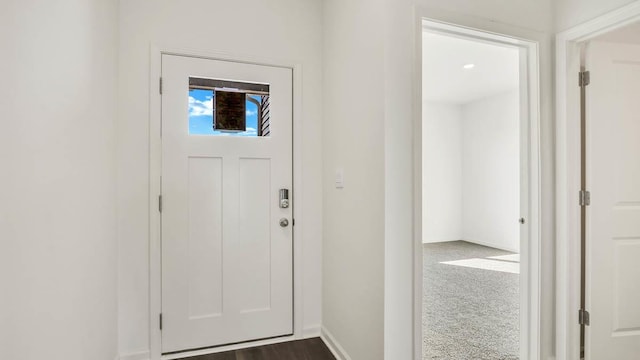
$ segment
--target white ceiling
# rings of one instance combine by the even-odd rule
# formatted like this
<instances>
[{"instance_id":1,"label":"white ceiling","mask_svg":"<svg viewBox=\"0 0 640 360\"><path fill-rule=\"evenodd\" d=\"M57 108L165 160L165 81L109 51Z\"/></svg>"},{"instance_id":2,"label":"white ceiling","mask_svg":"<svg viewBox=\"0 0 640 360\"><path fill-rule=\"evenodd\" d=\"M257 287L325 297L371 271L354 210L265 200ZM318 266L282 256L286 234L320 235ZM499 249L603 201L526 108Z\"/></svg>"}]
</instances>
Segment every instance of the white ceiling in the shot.
<instances>
[{"instance_id":1,"label":"white ceiling","mask_svg":"<svg viewBox=\"0 0 640 360\"><path fill-rule=\"evenodd\" d=\"M595 39L595 40L600 41L619 43L636 44L640 44L640 23L635 23L619 29L605 34Z\"/></svg>"},{"instance_id":2,"label":"white ceiling","mask_svg":"<svg viewBox=\"0 0 640 360\"><path fill-rule=\"evenodd\" d=\"M472 41L451 36L423 32L423 100L455 104L462 104L518 88L519 78L519 54L518 49L476 41ZM463 69L464 64L475 64L474 69Z\"/></svg>"}]
</instances>

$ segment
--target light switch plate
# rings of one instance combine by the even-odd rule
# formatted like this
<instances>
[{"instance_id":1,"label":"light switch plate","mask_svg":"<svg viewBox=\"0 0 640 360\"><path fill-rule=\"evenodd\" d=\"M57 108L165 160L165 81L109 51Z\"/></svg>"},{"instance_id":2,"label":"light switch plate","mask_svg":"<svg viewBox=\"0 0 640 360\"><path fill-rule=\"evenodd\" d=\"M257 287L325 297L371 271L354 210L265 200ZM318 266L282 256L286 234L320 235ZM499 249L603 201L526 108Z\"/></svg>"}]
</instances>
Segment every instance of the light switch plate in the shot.
<instances>
[{"instance_id":1,"label":"light switch plate","mask_svg":"<svg viewBox=\"0 0 640 360\"><path fill-rule=\"evenodd\" d=\"M344 172L342 168L337 168L335 172L335 187L339 189L344 188Z\"/></svg>"}]
</instances>

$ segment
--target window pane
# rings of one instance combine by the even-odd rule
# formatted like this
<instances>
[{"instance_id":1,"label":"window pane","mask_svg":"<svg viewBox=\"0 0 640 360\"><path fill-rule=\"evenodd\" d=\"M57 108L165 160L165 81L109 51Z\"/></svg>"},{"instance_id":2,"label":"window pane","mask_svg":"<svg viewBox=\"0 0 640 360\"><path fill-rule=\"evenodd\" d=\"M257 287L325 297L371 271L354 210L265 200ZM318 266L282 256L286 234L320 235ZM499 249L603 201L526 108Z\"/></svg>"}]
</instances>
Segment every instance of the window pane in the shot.
<instances>
[{"instance_id":1,"label":"window pane","mask_svg":"<svg viewBox=\"0 0 640 360\"><path fill-rule=\"evenodd\" d=\"M198 78L189 78L189 135L237 136L248 137L269 136L270 132L269 113L269 85L244 83ZM238 103L243 97L244 103ZM218 123L215 122L218 116Z\"/></svg>"}]
</instances>

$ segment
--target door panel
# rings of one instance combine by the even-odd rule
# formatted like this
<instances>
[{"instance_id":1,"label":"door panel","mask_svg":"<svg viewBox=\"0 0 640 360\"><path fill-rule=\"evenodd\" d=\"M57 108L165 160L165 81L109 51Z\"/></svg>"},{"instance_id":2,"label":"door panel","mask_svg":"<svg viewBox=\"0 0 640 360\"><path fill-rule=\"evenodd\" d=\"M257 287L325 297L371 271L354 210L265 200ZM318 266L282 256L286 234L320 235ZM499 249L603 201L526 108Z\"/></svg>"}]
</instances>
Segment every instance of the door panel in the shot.
<instances>
[{"instance_id":1,"label":"door panel","mask_svg":"<svg viewBox=\"0 0 640 360\"><path fill-rule=\"evenodd\" d=\"M292 73L290 69L168 55L162 55L163 92L162 97L162 308L163 317L162 353L208 347L292 334L293 313L292 226L280 227L279 220L284 217L291 223L292 208L279 208L279 188L292 189ZM211 98L194 98L189 91L195 77L201 84L210 80L220 85L208 90L213 95L217 91L249 91L269 89L268 99L260 113L267 115L269 122L261 125L269 128L268 136L262 136L248 125L245 132L234 133L203 128L202 124L214 127L215 101ZM191 122L192 113L209 118L209 122ZM246 101L260 104L262 94L251 98ZM227 86L242 86L249 84L246 89L231 89ZM247 116L253 110L247 105Z\"/></svg>"},{"instance_id":2,"label":"door panel","mask_svg":"<svg viewBox=\"0 0 640 360\"><path fill-rule=\"evenodd\" d=\"M586 65L591 74L591 82L587 89L587 186L591 193L591 205L587 207L587 308L590 312L590 326L586 327L587 343L586 357L593 360L606 359L626 360L639 359L640 350L640 255L640 133L640 46L597 42L591 42L587 50Z\"/></svg>"},{"instance_id":3,"label":"door panel","mask_svg":"<svg viewBox=\"0 0 640 360\"><path fill-rule=\"evenodd\" d=\"M189 318L200 318L218 316L222 313L222 276L223 272L222 245L222 158L199 158L188 158L189 172L188 180L189 200L189 235L187 239L189 252L189 265L188 283Z\"/></svg>"},{"instance_id":4,"label":"door panel","mask_svg":"<svg viewBox=\"0 0 640 360\"><path fill-rule=\"evenodd\" d=\"M268 180L271 166L269 159L239 159L239 181L241 190L239 200L239 206L240 224L252 224L240 228L239 238L241 246L238 250L244 259L237 268L239 297L238 308L241 313L270 309L270 270L271 266L270 251L270 226L272 222L269 216L270 212L271 199L269 195L270 184Z\"/></svg>"}]
</instances>

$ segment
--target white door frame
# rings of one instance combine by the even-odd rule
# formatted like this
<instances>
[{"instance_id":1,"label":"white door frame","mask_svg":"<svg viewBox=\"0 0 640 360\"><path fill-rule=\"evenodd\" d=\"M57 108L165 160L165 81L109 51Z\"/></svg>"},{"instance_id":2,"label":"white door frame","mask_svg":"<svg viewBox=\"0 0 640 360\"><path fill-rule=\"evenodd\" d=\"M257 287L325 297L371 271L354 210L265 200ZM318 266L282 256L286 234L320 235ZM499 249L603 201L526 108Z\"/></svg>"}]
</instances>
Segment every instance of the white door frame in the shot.
<instances>
[{"instance_id":1,"label":"white door frame","mask_svg":"<svg viewBox=\"0 0 640 360\"><path fill-rule=\"evenodd\" d=\"M149 295L149 332L150 360L172 359L238 349L300 339L305 337L303 329L303 279L302 246L304 241L302 237L304 224L303 215L302 148L303 123L302 110L302 67L299 63L277 61L244 55L219 53L203 50L185 49L177 47L152 45L150 50L149 95L149 154L149 272L150 276ZM160 135L161 123L161 95L159 91L159 80L161 76L161 59L164 54L208 59L286 68L293 70L293 187L292 202L293 218L298 220L293 230L293 335L269 339L163 356L161 350L161 332L159 328L159 315L161 311L161 231L160 214L158 210L158 197L160 193L160 187L162 143Z\"/></svg>"},{"instance_id":2,"label":"white door frame","mask_svg":"<svg viewBox=\"0 0 640 360\"><path fill-rule=\"evenodd\" d=\"M578 322L578 311L580 307L580 207L578 201L580 187L580 90L578 84L578 72L580 71L581 59L579 44L632 23L640 21L640 0L558 34L556 38L556 172L557 176L556 191L556 211L557 215L556 228L556 315L556 355L558 360L573 360L579 358L580 336L580 328Z\"/></svg>"},{"instance_id":3,"label":"white door frame","mask_svg":"<svg viewBox=\"0 0 640 360\"><path fill-rule=\"evenodd\" d=\"M415 75L418 80L414 82L415 103L414 116L414 221L415 225L414 244L414 359L422 360L422 283L423 279L421 222L422 216L422 135L422 29L444 33L460 37L519 48L521 52L521 68L526 71L526 82L520 84L521 103L527 106L521 106L521 129L525 130L521 135L521 143L525 140L528 144L527 164L525 182L528 183L528 196L525 196L525 213L520 215L527 220L528 244L523 244L521 263L520 285L521 293L520 310L527 316L521 317L520 344L520 359L539 359L540 349L540 321L541 237L540 211L541 197L540 164L540 101L539 40L539 35L523 29L493 22L487 19L463 15L437 9L417 8L416 13Z\"/></svg>"}]
</instances>

